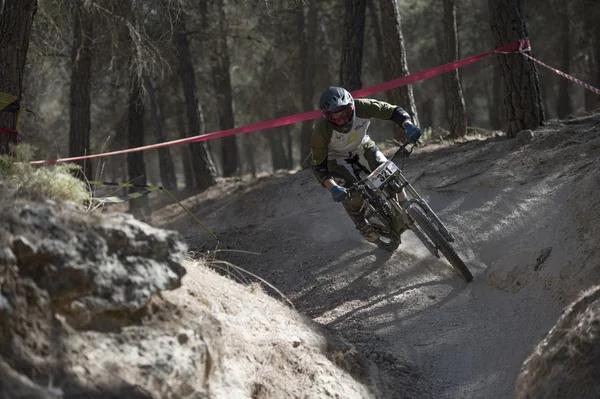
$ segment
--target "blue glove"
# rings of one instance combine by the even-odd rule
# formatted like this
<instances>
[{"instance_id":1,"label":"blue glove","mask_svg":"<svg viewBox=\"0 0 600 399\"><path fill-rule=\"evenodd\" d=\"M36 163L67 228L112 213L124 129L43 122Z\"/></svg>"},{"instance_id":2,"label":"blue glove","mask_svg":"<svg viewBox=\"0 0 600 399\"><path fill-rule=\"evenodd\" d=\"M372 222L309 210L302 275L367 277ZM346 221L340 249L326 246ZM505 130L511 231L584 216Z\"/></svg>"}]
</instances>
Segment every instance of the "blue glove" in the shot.
<instances>
[{"instance_id":1,"label":"blue glove","mask_svg":"<svg viewBox=\"0 0 600 399\"><path fill-rule=\"evenodd\" d=\"M408 138L411 142L416 144L421 136L421 131L419 127L415 125L411 124L407 124L406 129L406 134Z\"/></svg>"},{"instance_id":2,"label":"blue glove","mask_svg":"<svg viewBox=\"0 0 600 399\"><path fill-rule=\"evenodd\" d=\"M347 190L343 187L336 185L330 190L333 198L335 202L341 202L347 199L349 195Z\"/></svg>"}]
</instances>

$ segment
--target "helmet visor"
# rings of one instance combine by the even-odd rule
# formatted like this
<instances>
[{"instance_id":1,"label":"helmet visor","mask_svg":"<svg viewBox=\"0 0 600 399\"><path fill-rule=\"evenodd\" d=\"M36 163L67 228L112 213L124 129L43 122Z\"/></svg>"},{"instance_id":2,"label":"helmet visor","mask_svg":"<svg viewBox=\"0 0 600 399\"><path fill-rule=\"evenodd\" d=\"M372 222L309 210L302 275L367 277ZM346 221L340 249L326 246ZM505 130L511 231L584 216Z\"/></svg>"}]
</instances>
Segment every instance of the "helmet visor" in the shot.
<instances>
[{"instance_id":1,"label":"helmet visor","mask_svg":"<svg viewBox=\"0 0 600 399\"><path fill-rule=\"evenodd\" d=\"M339 126L347 124L351 120L354 109L354 104L349 104L349 105L337 108L333 110L324 112L324 117L329 121L334 124Z\"/></svg>"}]
</instances>

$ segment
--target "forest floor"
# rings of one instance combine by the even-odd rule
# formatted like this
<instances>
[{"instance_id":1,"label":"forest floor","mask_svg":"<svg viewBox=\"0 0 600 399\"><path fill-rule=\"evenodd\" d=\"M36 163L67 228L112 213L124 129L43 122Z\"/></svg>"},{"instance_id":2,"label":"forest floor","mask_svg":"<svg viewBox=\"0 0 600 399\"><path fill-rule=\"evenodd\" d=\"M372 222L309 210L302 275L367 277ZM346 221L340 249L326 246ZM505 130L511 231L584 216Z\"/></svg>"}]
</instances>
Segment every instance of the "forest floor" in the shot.
<instances>
[{"instance_id":1,"label":"forest floor","mask_svg":"<svg viewBox=\"0 0 600 399\"><path fill-rule=\"evenodd\" d=\"M392 255L362 240L339 204L333 203L328 192L317 184L310 170L274 174L250 183L232 179L182 202L220 239L219 244L176 205L159 204L151 222L154 226L182 231L191 250L229 249L215 255L265 279L284 293L301 313L339 332L384 371L400 364L411 367L428 385L433 398L514 398L514 383L523 362L539 339L555 322L565 304L600 279L600 230L600 115L549 123L537 131L532 140L474 136L455 142L431 144L416 150L402 170L457 238L456 247L475 276L469 285L444 260L433 258L412 233L405 233L400 248Z\"/></svg>"}]
</instances>

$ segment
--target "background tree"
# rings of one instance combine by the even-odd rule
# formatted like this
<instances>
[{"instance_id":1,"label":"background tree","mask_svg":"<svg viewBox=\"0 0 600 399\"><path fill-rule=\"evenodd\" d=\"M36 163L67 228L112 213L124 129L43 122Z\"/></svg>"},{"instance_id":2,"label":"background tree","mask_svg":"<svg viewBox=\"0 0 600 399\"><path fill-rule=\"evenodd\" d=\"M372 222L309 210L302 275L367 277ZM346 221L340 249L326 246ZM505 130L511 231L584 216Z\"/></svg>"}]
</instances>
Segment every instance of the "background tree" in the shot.
<instances>
[{"instance_id":1,"label":"background tree","mask_svg":"<svg viewBox=\"0 0 600 399\"><path fill-rule=\"evenodd\" d=\"M161 143L166 141L165 136L164 120L156 96L156 91L153 84L149 78L145 76L144 81L144 86L152 113L154 117L156 142ZM177 178L175 168L169 147L158 148L159 158L159 163L161 182L163 186L169 190L177 189Z\"/></svg>"},{"instance_id":2,"label":"background tree","mask_svg":"<svg viewBox=\"0 0 600 399\"><path fill-rule=\"evenodd\" d=\"M0 51L2 55L0 59L0 93L5 93L17 97L16 109L19 108L23 83L23 76L29 43L29 39L34 16L37 10L37 0L32 0L8 1L3 1L0 7L0 35L2 39L0 43ZM0 112L0 128L16 131L17 113ZM9 144L13 138L6 134L0 134L0 154L9 154Z\"/></svg>"},{"instance_id":3,"label":"background tree","mask_svg":"<svg viewBox=\"0 0 600 399\"><path fill-rule=\"evenodd\" d=\"M72 6L73 42L71 56L71 80L70 103L69 148L69 157L81 156L90 154L91 114L91 101L90 97L91 85L92 51L93 17L89 5L85 5L85 0L75 0ZM78 162L82 168L84 175L92 179L92 164L90 160Z\"/></svg>"},{"instance_id":4,"label":"background tree","mask_svg":"<svg viewBox=\"0 0 600 399\"><path fill-rule=\"evenodd\" d=\"M444 74L444 78L450 118L450 131L453 136L461 137L467 134L467 113L461 86L458 69ZM458 60L458 37L456 23L456 13L455 0L443 0L444 16L443 20L445 43L445 61L448 63Z\"/></svg>"},{"instance_id":5,"label":"background tree","mask_svg":"<svg viewBox=\"0 0 600 399\"><path fill-rule=\"evenodd\" d=\"M383 62L384 77L387 80L409 75L409 70L407 61L406 52L401 26L401 17L396 0L380 0L382 36ZM388 96L391 102L400 106L410 113L414 122L418 125L418 115L415 103L412 86L409 85L388 91Z\"/></svg>"},{"instance_id":6,"label":"background tree","mask_svg":"<svg viewBox=\"0 0 600 399\"><path fill-rule=\"evenodd\" d=\"M317 47L316 38L318 22L318 10L316 2L312 1L308 4L308 12L297 12L298 29L300 38L299 55L299 64L301 80L302 110L309 111L313 109L315 92L314 83L315 68L316 48ZM310 152L310 148L312 132L312 121L306 121L302 124L300 160L303 160Z\"/></svg>"},{"instance_id":7,"label":"background tree","mask_svg":"<svg viewBox=\"0 0 600 399\"><path fill-rule=\"evenodd\" d=\"M220 131L224 89L219 89L220 70L228 70L232 95L235 100L235 125L244 125L314 109L324 87L339 83L342 61L356 66L358 86L368 86L405 75L403 71L384 74L386 54L399 40L384 46L383 42L396 34L383 34L385 20L388 30L400 20L382 9L392 7L400 16L406 63L412 71L420 71L445 63L445 35L441 29L444 7L436 0L368 0L365 12L355 13L359 29L351 32L363 41L358 53L345 44L344 7L360 6L361 2L296 0L283 2L245 1L223 1L222 7L226 20L221 18L218 3L174 0L124 2L113 0L85 2L93 17L90 83L90 140L88 152L96 153L127 148L131 76L147 77L153 84L164 125L164 141L192 135L188 116L189 107L181 88L182 74L176 28L182 14L185 21L189 67L184 74L195 79L196 103L202 106L194 132ZM68 156L69 146L73 28L71 0L46 0L40 3L31 30L31 43L24 72L23 103L36 112L36 116L21 118L21 139L39 146L38 158L51 159ZM583 0L569 3L569 37L563 35L564 13L557 7L563 0L552 0L552 7L541 0L522 2L522 18L527 20L532 47L537 58L560 69L568 58L568 70L575 76L598 87L600 29L597 25L599 1ZM505 115L504 74L512 75L510 62L524 61L512 54L504 57L509 64L500 64L495 56L486 58L459 71L461 88L469 117L469 126L478 129L505 129L516 122ZM306 155L313 121L236 136L237 148L245 155L238 158L238 169L242 179L250 179L278 168L295 168ZM490 20L490 3L477 0L455 0L458 52L453 58L462 58L488 51L501 43L495 30L482 29L481 21ZM452 129L451 109L454 102L446 99L443 75L412 84L413 95L421 126L431 129L434 139ZM597 108L599 96L582 88L546 69L539 68L539 85L547 118L557 118L563 96L560 87L567 87L573 115L580 115ZM183 145L171 148L177 180L194 192L197 156L185 158L193 146ZM95 179L101 174L104 180L124 181L128 179L127 164L123 156L93 160ZM148 182L165 181L161 151L144 152ZM224 157L231 154L223 140L212 140L202 146L208 157L221 167L213 172L223 174ZM374 119L370 133L380 143L399 134L392 124ZM230 68L224 68L219 56L225 39ZM156 125L154 112L144 112L145 127ZM142 95L148 110L154 109L145 85ZM512 108L529 97L507 97ZM147 145L163 140L155 135L146 135L144 141ZM372 97L397 103L384 92ZM569 55L561 50L567 41L570 46ZM396 57L402 51L391 51ZM516 39L508 36L505 43Z\"/></svg>"},{"instance_id":8,"label":"background tree","mask_svg":"<svg viewBox=\"0 0 600 399\"><path fill-rule=\"evenodd\" d=\"M144 145L144 104L141 84L137 76L133 76L131 84L128 118L128 144L129 148L140 147ZM134 184L143 185L147 185L146 169L144 159L144 152L133 152L127 154L127 164L129 177L128 181ZM129 202L130 210L136 217L141 218L149 212L149 204L147 195ZM139 188L131 188L132 192L139 191Z\"/></svg>"},{"instance_id":9,"label":"background tree","mask_svg":"<svg viewBox=\"0 0 600 399\"><path fill-rule=\"evenodd\" d=\"M560 69L567 74L570 74L571 54L572 41L571 43L570 21L571 17L569 13L569 0L560 0L560 3L557 8L561 10L561 31L563 38L561 47L562 57L560 65ZM559 117L563 118L573 113L573 109L569 91L572 84L568 79L561 79L559 86L559 95L558 108L557 112Z\"/></svg>"},{"instance_id":10,"label":"background tree","mask_svg":"<svg viewBox=\"0 0 600 399\"><path fill-rule=\"evenodd\" d=\"M202 108L199 102L196 81L185 21L181 15L177 23L175 38L177 47L181 81L185 98L188 123L188 137L198 136L205 133L204 118ZM195 177L195 187L201 190L206 189L216 183L216 170L211 156L208 150L205 142L194 143L189 145L191 161Z\"/></svg>"},{"instance_id":11,"label":"background tree","mask_svg":"<svg viewBox=\"0 0 600 399\"><path fill-rule=\"evenodd\" d=\"M348 0L346 3L346 9L343 27L344 36L343 37L339 80L341 86L350 91L358 89L362 87L362 70L363 48L365 24L366 0Z\"/></svg>"},{"instance_id":12,"label":"background tree","mask_svg":"<svg viewBox=\"0 0 600 399\"><path fill-rule=\"evenodd\" d=\"M235 126L233 96L230 71L230 59L227 35L228 34L227 23L227 19L225 9L225 0L212 0L213 10L211 14L216 17L216 24L212 49L212 72L216 98L219 121L219 126L221 130L231 129ZM221 156L222 174L227 177L235 174L238 170L238 150L237 137L234 135L221 139ZM208 12L202 13L208 18ZM205 19L208 26L210 19Z\"/></svg>"},{"instance_id":13,"label":"background tree","mask_svg":"<svg viewBox=\"0 0 600 399\"><path fill-rule=\"evenodd\" d=\"M525 129L535 129L543 124L544 115L539 86L537 71L534 62L522 56L516 57L512 54L508 55L499 54L498 59L502 68L505 91L505 107L507 112L508 126L507 136L510 138L515 137L517 133ZM520 7L518 0L488 0L490 11L491 26L497 41L497 45L505 45L528 36L526 25Z\"/></svg>"}]
</instances>

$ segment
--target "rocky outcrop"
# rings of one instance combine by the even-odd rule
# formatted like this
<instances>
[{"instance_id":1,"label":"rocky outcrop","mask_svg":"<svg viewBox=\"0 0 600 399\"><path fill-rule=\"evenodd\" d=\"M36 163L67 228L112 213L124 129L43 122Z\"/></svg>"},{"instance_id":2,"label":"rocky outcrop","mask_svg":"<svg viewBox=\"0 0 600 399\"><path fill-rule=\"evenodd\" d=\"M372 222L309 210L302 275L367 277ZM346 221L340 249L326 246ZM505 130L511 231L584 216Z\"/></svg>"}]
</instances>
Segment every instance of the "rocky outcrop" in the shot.
<instances>
[{"instance_id":1,"label":"rocky outcrop","mask_svg":"<svg viewBox=\"0 0 600 399\"><path fill-rule=\"evenodd\" d=\"M105 329L112 325L124 323L148 302L152 295L159 291L178 287L185 270L181 265L186 251L176 232L156 229L135 219L129 214L119 214L108 217L100 217L94 214L67 213L65 209L57 211L56 205L33 203L7 208L0 217L4 222L9 234L9 247L4 249L10 258L13 254L21 276L30 278L50 295L54 309L69 318L70 324L80 329L87 328Z\"/></svg>"},{"instance_id":2,"label":"rocky outcrop","mask_svg":"<svg viewBox=\"0 0 600 399\"><path fill-rule=\"evenodd\" d=\"M196 373L202 366L188 364L202 356L202 341L190 333L185 345L179 344L180 331L155 331L144 324L150 323L161 291L179 287L185 270L181 263L184 259L186 249L176 232L156 229L125 214L101 215L82 212L73 205L49 201L44 203L5 203L0 211L0 378L0 391L12 398L45 398L82 396L90 397L153 397L149 393L136 387L140 378L123 378L131 371L118 374L120 369L147 371L169 364L168 359L176 358L180 365L171 367L167 372ZM107 362L121 365L111 367L119 378L107 370ZM172 347L173 342L183 349L175 351ZM144 357L138 347L148 348Z\"/></svg>"},{"instance_id":3,"label":"rocky outcrop","mask_svg":"<svg viewBox=\"0 0 600 399\"><path fill-rule=\"evenodd\" d=\"M600 286L596 286L584 293L581 297L566 308L556 324L542 341L535 347L533 352L524 363L516 383L516 397L520 399L531 398L600 398L600 381L599 377L600 363Z\"/></svg>"}]
</instances>

